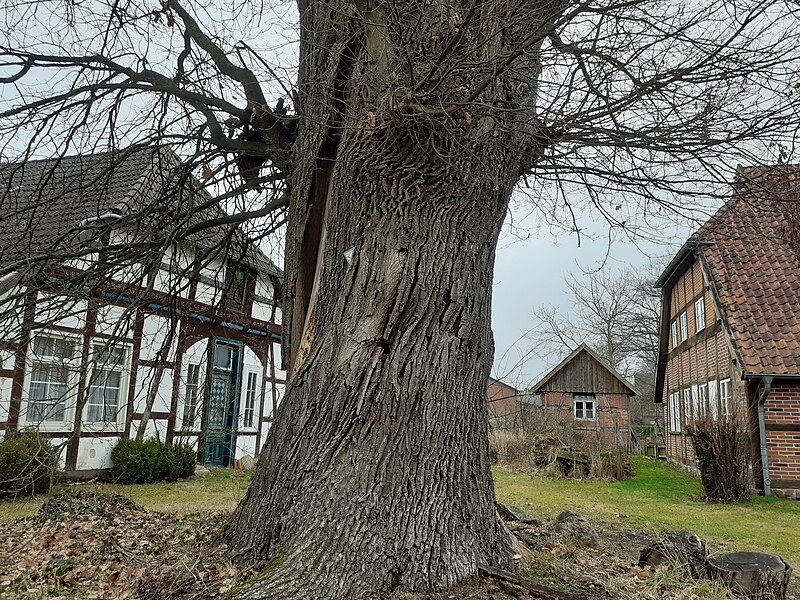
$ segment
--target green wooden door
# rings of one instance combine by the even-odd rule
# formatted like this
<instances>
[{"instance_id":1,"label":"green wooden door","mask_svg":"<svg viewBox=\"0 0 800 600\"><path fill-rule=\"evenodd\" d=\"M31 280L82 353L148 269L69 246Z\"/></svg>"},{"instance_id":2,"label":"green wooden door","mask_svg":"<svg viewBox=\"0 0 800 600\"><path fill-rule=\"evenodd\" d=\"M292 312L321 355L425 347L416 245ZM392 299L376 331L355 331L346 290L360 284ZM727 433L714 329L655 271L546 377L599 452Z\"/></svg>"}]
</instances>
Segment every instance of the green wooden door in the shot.
<instances>
[{"instance_id":1,"label":"green wooden door","mask_svg":"<svg viewBox=\"0 0 800 600\"><path fill-rule=\"evenodd\" d=\"M205 465L219 467L230 467L233 462L233 453L238 403L238 387L240 355L239 346L215 339L212 349L210 384L205 428L203 461Z\"/></svg>"}]
</instances>

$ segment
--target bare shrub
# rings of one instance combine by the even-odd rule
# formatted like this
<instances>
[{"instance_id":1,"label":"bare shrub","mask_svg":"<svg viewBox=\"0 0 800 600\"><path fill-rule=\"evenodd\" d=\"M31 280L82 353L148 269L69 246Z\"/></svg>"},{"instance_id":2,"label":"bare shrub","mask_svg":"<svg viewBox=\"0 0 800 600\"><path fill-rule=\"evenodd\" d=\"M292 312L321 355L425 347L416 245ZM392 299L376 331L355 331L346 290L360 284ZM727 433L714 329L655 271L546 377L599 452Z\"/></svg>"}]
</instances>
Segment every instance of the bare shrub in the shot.
<instances>
[{"instance_id":1,"label":"bare shrub","mask_svg":"<svg viewBox=\"0 0 800 600\"><path fill-rule=\"evenodd\" d=\"M713 418L707 415L696 419L686 430L693 445L707 501L727 503L747 501L751 491L751 484L748 472L749 456L749 434L745 423L737 418Z\"/></svg>"},{"instance_id":2,"label":"bare shrub","mask_svg":"<svg viewBox=\"0 0 800 600\"><path fill-rule=\"evenodd\" d=\"M615 479L624 479L632 476L632 469L628 458L622 451L599 438L577 429L573 421L547 411L538 406L521 406L519 413L493 421L490 436L490 452L493 463L500 464L525 471L540 473L553 477Z\"/></svg>"}]
</instances>

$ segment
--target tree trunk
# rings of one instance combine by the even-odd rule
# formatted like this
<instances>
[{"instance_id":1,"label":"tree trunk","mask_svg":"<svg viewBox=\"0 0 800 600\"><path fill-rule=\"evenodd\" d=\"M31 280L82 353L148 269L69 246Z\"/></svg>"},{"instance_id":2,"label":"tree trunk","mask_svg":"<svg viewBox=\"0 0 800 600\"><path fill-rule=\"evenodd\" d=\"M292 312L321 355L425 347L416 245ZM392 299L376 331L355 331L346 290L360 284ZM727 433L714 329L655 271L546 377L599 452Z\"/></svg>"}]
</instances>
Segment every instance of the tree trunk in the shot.
<instances>
[{"instance_id":1,"label":"tree trunk","mask_svg":"<svg viewBox=\"0 0 800 600\"><path fill-rule=\"evenodd\" d=\"M792 573L792 569L781 557L767 554L748 552L740 552L715 556L708 560L711 578L722 581L726 586L747 598L756 599L782 600L786 598L788 586Z\"/></svg>"},{"instance_id":2,"label":"tree trunk","mask_svg":"<svg viewBox=\"0 0 800 600\"><path fill-rule=\"evenodd\" d=\"M236 560L261 564L263 572L237 592L239 598L342 599L399 589L417 591L446 588L476 573L479 564L509 565L512 538L497 517L489 462L486 384L493 358L490 307L495 247L513 186L533 146L532 86L498 77L488 94L505 98L503 109L459 110L435 118L399 108L395 101L407 61L393 45L395 30L429 41L443 22L420 19L421 2L394 2L391 16L372 6L355 15L349 3L301 2L300 100L303 120L295 147L284 297L291 378L248 492L223 534ZM502 56L514 39L497 28L512 4L487 2L465 49L438 34L450 57L466 60L466 52ZM434 84L463 99L464 89L434 77ZM475 71L473 80L458 79L458 86L477 87L485 72ZM512 87L525 93L526 109L513 104ZM536 76L530 55L521 58L529 76ZM415 76L422 81L429 70L424 63ZM477 34L489 41L476 46ZM435 47L429 56L443 56Z\"/></svg>"}]
</instances>

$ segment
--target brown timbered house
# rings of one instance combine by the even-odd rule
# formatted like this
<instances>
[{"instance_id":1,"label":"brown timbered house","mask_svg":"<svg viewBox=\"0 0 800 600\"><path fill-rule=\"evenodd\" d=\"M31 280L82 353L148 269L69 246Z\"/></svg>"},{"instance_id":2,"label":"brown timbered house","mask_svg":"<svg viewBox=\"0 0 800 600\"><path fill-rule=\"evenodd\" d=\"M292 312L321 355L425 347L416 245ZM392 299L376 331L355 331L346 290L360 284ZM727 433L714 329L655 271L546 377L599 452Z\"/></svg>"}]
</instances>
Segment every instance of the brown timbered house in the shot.
<instances>
[{"instance_id":1,"label":"brown timbered house","mask_svg":"<svg viewBox=\"0 0 800 600\"><path fill-rule=\"evenodd\" d=\"M800 263L791 241L797 242L797 209L800 166L785 165L740 169L731 199L685 243L656 283L663 290L659 354L654 400L663 405L668 458L692 466L696 460L686 427L699 417L718 419L739 418L749 425L754 485L766 494L800 498Z\"/></svg>"},{"instance_id":2,"label":"brown timbered house","mask_svg":"<svg viewBox=\"0 0 800 600\"><path fill-rule=\"evenodd\" d=\"M120 438L133 437L188 442L196 447L201 464L230 467L238 458L257 456L286 383L280 360L281 310L278 295L281 272L237 226L226 223L226 214L188 173L174 154L162 148L140 148L128 151L0 165L0 217L4 231L0 251L0 433L35 426L61 446L64 470L85 474L110 467L110 451Z\"/></svg>"},{"instance_id":3,"label":"brown timbered house","mask_svg":"<svg viewBox=\"0 0 800 600\"><path fill-rule=\"evenodd\" d=\"M628 411L628 399L636 394L636 390L614 369L587 345L581 344L528 391L542 398L539 403L547 413L565 421L574 421L576 429L606 444L626 449L630 438Z\"/></svg>"}]
</instances>

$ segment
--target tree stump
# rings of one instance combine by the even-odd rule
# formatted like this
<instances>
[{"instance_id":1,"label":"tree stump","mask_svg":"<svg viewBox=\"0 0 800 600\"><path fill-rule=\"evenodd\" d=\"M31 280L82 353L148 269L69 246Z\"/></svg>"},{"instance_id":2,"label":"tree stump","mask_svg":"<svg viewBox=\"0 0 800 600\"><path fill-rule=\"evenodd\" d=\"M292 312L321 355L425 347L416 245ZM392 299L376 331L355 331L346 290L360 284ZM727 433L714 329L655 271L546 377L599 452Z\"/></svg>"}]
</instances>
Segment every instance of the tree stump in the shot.
<instances>
[{"instance_id":1,"label":"tree stump","mask_svg":"<svg viewBox=\"0 0 800 600\"><path fill-rule=\"evenodd\" d=\"M762 553L744 552L739 552L714 556L708 560L709 568L709 573L712 579L720 580L730 589L752 599L771 599L780 600L786 598L788 584L793 570L781 557Z\"/></svg>"}]
</instances>

